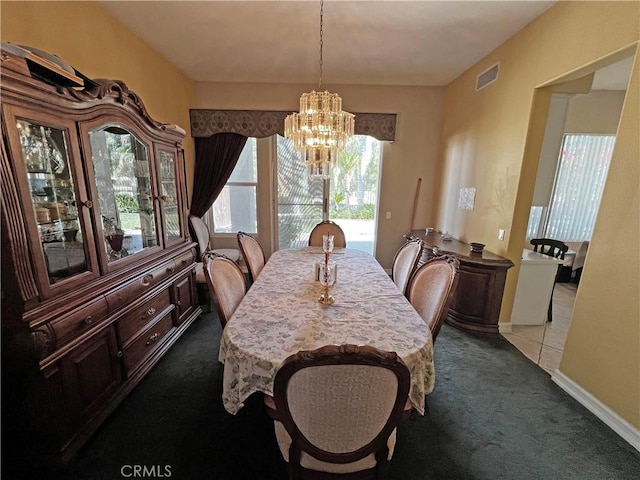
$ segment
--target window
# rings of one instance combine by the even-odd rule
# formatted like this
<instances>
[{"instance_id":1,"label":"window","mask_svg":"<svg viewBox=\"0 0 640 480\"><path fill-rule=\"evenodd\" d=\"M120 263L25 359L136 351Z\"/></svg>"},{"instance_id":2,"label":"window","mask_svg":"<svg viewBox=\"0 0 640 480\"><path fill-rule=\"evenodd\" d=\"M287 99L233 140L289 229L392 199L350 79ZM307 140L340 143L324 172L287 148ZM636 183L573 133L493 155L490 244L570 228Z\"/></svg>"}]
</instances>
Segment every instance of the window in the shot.
<instances>
[{"instance_id":1,"label":"window","mask_svg":"<svg viewBox=\"0 0 640 480\"><path fill-rule=\"evenodd\" d=\"M569 134L564 137L559 160L553 192L549 208L549 212L544 231L544 236L568 242L576 242L590 240L608 171L615 141L615 135L591 135Z\"/></svg>"},{"instance_id":2,"label":"window","mask_svg":"<svg viewBox=\"0 0 640 480\"><path fill-rule=\"evenodd\" d=\"M235 233L239 231L256 234L257 228L257 143L255 138L249 138L230 177L222 191L212 206L213 216L213 233Z\"/></svg>"}]
</instances>

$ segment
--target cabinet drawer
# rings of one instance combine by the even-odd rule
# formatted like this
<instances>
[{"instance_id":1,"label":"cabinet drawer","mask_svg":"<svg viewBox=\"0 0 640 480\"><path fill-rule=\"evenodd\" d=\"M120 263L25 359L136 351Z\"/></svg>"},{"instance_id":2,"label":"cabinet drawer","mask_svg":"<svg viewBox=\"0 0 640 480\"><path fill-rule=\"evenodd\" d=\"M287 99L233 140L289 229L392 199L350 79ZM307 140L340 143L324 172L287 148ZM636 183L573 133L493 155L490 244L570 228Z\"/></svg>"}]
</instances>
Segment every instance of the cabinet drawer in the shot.
<instances>
[{"instance_id":1,"label":"cabinet drawer","mask_svg":"<svg viewBox=\"0 0 640 480\"><path fill-rule=\"evenodd\" d=\"M193 250L189 251L175 258L174 263L175 261L175 271L179 271L187 267L195 262L195 254Z\"/></svg>"},{"instance_id":2,"label":"cabinet drawer","mask_svg":"<svg viewBox=\"0 0 640 480\"><path fill-rule=\"evenodd\" d=\"M138 298L169 277L175 272L174 261L169 261L149 271L115 291L106 296L109 307L109 311L113 312L118 310L129 303L133 299Z\"/></svg>"},{"instance_id":3,"label":"cabinet drawer","mask_svg":"<svg viewBox=\"0 0 640 480\"><path fill-rule=\"evenodd\" d=\"M82 333L96 325L106 318L108 311L108 305L105 297L102 296L97 299L55 320L51 323L56 339L56 348L69 342Z\"/></svg>"},{"instance_id":4,"label":"cabinet drawer","mask_svg":"<svg viewBox=\"0 0 640 480\"><path fill-rule=\"evenodd\" d=\"M164 338L173 328L171 313L167 312L163 317L149 328L134 341L124 352L124 362L127 372L129 372L136 368L139 364L161 344Z\"/></svg>"},{"instance_id":5,"label":"cabinet drawer","mask_svg":"<svg viewBox=\"0 0 640 480\"><path fill-rule=\"evenodd\" d=\"M118 321L118 330L121 342L124 343L151 322L155 320L158 315L162 314L165 309L170 305L170 293L167 288L158 295L149 300Z\"/></svg>"}]
</instances>

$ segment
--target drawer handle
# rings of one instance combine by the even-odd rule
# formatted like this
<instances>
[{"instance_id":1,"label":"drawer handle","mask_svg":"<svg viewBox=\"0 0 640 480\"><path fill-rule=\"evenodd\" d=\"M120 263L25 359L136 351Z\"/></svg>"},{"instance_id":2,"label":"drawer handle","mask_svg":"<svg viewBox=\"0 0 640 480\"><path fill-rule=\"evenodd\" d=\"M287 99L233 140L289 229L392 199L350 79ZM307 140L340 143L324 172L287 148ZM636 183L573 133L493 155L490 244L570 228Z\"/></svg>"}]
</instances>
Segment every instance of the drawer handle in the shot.
<instances>
[{"instance_id":1,"label":"drawer handle","mask_svg":"<svg viewBox=\"0 0 640 480\"><path fill-rule=\"evenodd\" d=\"M156 332L150 336L146 343L147 346L157 341L159 337L159 333Z\"/></svg>"},{"instance_id":2,"label":"drawer handle","mask_svg":"<svg viewBox=\"0 0 640 480\"><path fill-rule=\"evenodd\" d=\"M90 325L94 323L93 317L89 315L89 316L86 317L84 321L86 325Z\"/></svg>"},{"instance_id":3,"label":"drawer handle","mask_svg":"<svg viewBox=\"0 0 640 480\"><path fill-rule=\"evenodd\" d=\"M143 286L149 286L152 280L153 280L153 276L151 274L147 274L142 278L141 282Z\"/></svg>"},{"instance_id":4,"label":"drawer handle","mask_svg":"<svg viewBox=\"0 0 640 480\"><path fill-rule=\"evenodd\" d=\"M152 307L153 308L150 308L144 313L142 318L144 319L150 317L154 315L156 311L156 309Z\"/></svg>"},{"instance_id":5,"label":"drawer handle","mask_svg":"<svg viewBox=\"0 0 640 480\"><path fill-rule=\"evenodd\" d=\"M167 267L166 271L170 274L174 272L175 268L176 267L170 266L172 267Z\"/></svg>"},{"instance_id":6,"label":"drawer handle","mask_svg":"<svg viewBox=\"0 0 640 480\"><path fill-rule=\"evenodd\" d=\"M181 301L177 300L179 301L176 301L176 305L179 306L181 306Z\"/></svg>"},{"instance_id":7,"label":"drawer handle","mask_svg":"<svg viewBox=\"0 0 640 480\"><path fill-rule=\"evenodd\" d=\"M116 358L121 358L123 357L123 353L120 349L120 351L118 351L116 355L118 357Z\"/></svg>"}]
</instances>

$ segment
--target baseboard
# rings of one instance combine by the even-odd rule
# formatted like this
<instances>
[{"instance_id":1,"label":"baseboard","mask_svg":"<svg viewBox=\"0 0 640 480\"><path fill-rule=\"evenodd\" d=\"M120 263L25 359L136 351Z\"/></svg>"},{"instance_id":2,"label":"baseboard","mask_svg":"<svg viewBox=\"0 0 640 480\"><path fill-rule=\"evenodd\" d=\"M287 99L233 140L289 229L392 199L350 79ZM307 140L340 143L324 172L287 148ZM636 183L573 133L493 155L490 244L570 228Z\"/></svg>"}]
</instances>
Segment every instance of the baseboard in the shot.
<instances>
[{"instance_id":1,"label":"baseboard","mask_svg":"<svg viewBox=\"0 0 640 480\"><path fill-rule=\"evenodd\" d=\"M634 427L591 394L557 369L551 379L566 392L585 407L637 450L640 451L640 431Z\"/></svg>"},{"instance_id":2,"label":"baseboard","mask_svg":"<svg viewBox=\"0 0 640 480\"><path fill-rule=\"evenodd\" d=\"M512 333L512 323L510 322L507 322L503 323L498 323L499 333Z\"/></svg>"}]
</instances>

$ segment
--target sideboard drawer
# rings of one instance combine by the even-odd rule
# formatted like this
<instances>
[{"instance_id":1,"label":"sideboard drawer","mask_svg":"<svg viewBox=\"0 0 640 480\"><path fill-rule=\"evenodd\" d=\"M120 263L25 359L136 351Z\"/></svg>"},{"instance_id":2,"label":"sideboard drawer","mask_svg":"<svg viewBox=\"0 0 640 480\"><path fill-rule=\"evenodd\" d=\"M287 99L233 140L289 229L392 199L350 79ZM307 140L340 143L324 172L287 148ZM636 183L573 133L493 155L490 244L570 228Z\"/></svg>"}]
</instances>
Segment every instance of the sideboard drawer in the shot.
<instances>
[{"instance_id":1,"label":"sideboard drawer","mask_svg":"<svg viewBox=\"0 0 640 480\"><path fill-rule=\"evenodd\" d=\"M160 266L153 269L138 277L133 281L127 284L106 296L110 312L114 312L127 305L132 300L141 296L166 279L170 277L175 271L175 266L173 261L164 263Z\"/></svg>"},{"instance_id":2,"label":"sideboard drawer","mask_svg":"<svg viewBox=\"0 0 640 480\"><path fill-rule=\"evenodd\" d=\"M144 359L154 351L157 347L161 345L164 338L173 328L173 324L172 320L171 311L167 311L165 315L160 320L155 323L137 338L129 347L124 350L124 362L127 372L130 372L140 365Z\"/></svg>"},{"instance_id":3,"label":"sideboard drawer","mask_svg":"<svg viewBox=\"0 0 640 480\"><path fill-rule=\"evenodd\" d=\"M106 318L108 310L107 302L105 296L101 296L97 299L92 301L68 314L62 316L51 323L55 336L56 342L55 349L67 343L85 331L93 327Z\"/></svg>"},{"instance_id":4,"label":"sideboard drawer","mask_svg":"<svg viewBox=\"0 0 640 480\"><path fill-rule=\"evenodd\" d=\"M118 332L120 337L120 341L124 343L151 322L167 308L171 303L169 290L165 289L159 294L146 302L118 321Z\"/></svg>"}]
</instances>

